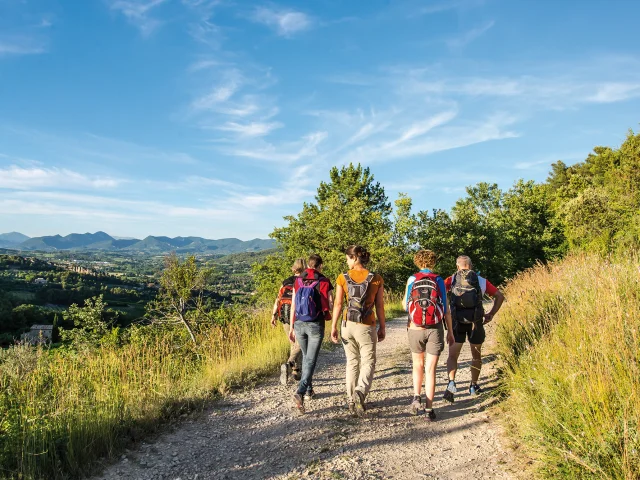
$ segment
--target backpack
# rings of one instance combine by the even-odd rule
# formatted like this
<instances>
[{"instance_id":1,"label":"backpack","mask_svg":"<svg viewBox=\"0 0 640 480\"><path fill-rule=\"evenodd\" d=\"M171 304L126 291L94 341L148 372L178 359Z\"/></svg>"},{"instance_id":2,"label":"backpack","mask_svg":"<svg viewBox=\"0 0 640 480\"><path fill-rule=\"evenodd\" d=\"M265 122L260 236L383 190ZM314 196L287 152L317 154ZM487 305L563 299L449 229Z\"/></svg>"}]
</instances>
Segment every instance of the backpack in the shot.
<instances>
[{"instance_id":1,"label":"backpack","mask_svg":"<svg viewBox=\"0 0 640 480\"><path fill-rule=\"evenodd\" d=\"M317 320L321 312L320 295L316 288L319 284L319 280L304 280L301 278L297 278L295 282L295 317L296 321L308 322Z\"/></svg>"},{"instance_id":2,"label":"backpack","mask_svg":"<svg viewBox=\"0 0 640 480\"><path fill-rule=\"evenodd\" d=\"M415 279L410 292L408 306L408 320L421 327L437 325L442 322L444 317L444 306L442 302L442 293L437 281L438 275L431 273L427 273L419 272L414 275Z\"/></svg>"},{"instance_id":3,"label":"backpack","mask_svg":"<svg viewBox=\"0 0 640 480\"><path fill-rule=\"evenodd\" d=\"M278 295L278 299L277 310L279 321L285 324L290 324L290 315L293 293L293 283L286 283L288 284L283 284L279 291Z\"/></svg>"},{"instance_id":4,"label":"backpack","mask_svg":"<svg viewBox=\"0 0 640 480\"><path fill-rule=\"evenodd\" d=\"M477 273L471 270L458 270L452 277L449 299L453 317L456 322L464 324L474 324L483 321L484 317L484 310L482 300L482 291Z\"/></svg>"},{"instance_id":5,"label":"backpack","mask_svg":"<svg viewBox=\"0 0 640 480\"><path fill-rule=\"evenodd\" d=\"M355 282L349 275L348 273L344 273L343 275L347 284L348 303L346 313L346 320L349 321L360 323L370 315L373 310L373 307L366 308L365 303L366 294L369 286L374 277L374 273L370 272L364 281L360 283Z\"/></svg>"}]
</instances>

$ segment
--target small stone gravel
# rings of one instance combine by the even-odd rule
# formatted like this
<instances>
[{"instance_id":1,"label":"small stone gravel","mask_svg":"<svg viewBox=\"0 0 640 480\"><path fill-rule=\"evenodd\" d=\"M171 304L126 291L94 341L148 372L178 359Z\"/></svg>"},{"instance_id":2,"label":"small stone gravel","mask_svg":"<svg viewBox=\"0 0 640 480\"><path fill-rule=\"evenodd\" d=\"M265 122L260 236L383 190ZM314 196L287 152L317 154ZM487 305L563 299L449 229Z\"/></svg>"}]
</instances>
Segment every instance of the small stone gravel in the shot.
<instances>
[{"instance_id":1,"label":"small stone gravel","mask_svg":"<svg viewBox=\"0 0 640 480\"><path fill-rule=\"evenodd\" d=\"M438 417L435 423L428 423L424 415L413 417L407 411L412 396L410 355L407 344L405 322L398 320L387 323L387 338L378 345L378 362L372 391L369 396L367 417L360 419L351 417L346 409L344 379L344 352L339 345L332 351L322 350L314 379L315 399L306 403L307 414L300 416L293 412L291 398L295 386L281 387L276 376L269 378L252 390L233 393L203 413L187 417L171 432L162 435L150 444L140 444L103 471L96 479L186 480L225 479L389 479L512 479L524 476L511 462L511 452L502 444L503 432L494 418L498 413L487 407L488 396L470 397L468 391L470 376L470 352L467 344L463 350L457 378L458 392L454 405L441 400L446 384L446 348L441 357L437 371L436 410ZM493 355L487 355L481 378L481 385L490 390L496 383ZM487 329L490 340L493 333L493 323Z\"/></svg>"}]
</instances>

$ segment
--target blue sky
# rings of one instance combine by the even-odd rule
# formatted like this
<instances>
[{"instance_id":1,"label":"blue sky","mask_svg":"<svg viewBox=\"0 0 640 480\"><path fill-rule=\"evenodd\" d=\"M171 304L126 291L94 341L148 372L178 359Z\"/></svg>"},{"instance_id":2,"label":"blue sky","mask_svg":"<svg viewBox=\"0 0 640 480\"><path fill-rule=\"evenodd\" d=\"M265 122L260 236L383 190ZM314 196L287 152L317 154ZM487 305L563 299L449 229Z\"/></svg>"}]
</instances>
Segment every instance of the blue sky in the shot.
<instances>
[{"instance_id":1,"label":"blue sky","mask_svg":"<svg viewBox=\"0 0 640 480\"><path fill-rule=\"evenodd\" d=\"M637 47L637 20L640 16L640 2L619 0L574 2L487 0L256 2L213 0L0 0L0 232L16 230L32 236L103 230L113 235L142 237L150 235L263 238L310 199L331 166L359 162L370 167L392 200L402 191L413 197L416 210L451 207L467 185L487 180L507 189L517 178L544 180L552 162L561 159L569 164L584 159L594 145L619 145L630 127L636 130L640 121L640 58Z\"/></svg>"}]
</instances>

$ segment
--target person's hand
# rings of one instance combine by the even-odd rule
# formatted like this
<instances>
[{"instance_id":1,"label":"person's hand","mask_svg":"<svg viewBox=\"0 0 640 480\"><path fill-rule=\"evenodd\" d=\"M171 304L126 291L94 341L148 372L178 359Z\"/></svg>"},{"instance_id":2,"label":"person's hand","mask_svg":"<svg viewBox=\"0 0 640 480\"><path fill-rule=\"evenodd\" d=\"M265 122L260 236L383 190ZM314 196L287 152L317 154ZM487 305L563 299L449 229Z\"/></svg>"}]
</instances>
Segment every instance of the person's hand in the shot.
<instances>
[{"instance_id":1,"label":"person's hand","mask_svg":"<svg viewBox=\"0 0 640 480\"><path fill-rule=\"evenodd\" d=\"M277 322L276 321L276 315L274 315L276 314L272 315L272 318L270 324L271 322L272 327L276 327Z\"/></svg>"},{"instance_id":2,"label":"person's hand","mask_svg":"<svg viewBox=\"0 0 640 480\"><path fill-rule=\"evenodd\" d=\"M289 339L291 343L295 343L296 339L295 332L293 328L291 328L289 332Z\"/></svg>"},{"instance_id":3,"label":"person's hand","mask_svg":"<svg viewBox=\"0 0 640 480\"><path fill-rule=\"evenodd\" d=\"M447 342L449 346L452 346L455 342L455 338L450 329L447 333Z\"/></svg>"},{"instance_id":4,"label":"person's hand","mask_svg":"<svg viewBox=\"0 0 640 480\"><path fill-rule=\"evenodd\" d=\"M377 332L378 342L382 342L385 339L386 335L386 331L385 327L380 327Z\"/></svg>"},{"instance_id":5,"label":"person's hand","mask_svg":"<svg viewBox=\"0 0 640 480\"><path fill-rule=\"evenodd\" d=\"M338 331L337 328L333 328L331 331L331 341L336 344L339 343Z\"/></svg>"},{"instance_id":6,"label":"person's hand","mask_svg":"<svg viewBox=\"0 0 640 480\"><path fill-rule=\"evenodd\" d=\"M485 324L490 323L493 319L494 315L490 313L486 313L484 316L484 319L483 324Z\"/></svg>"}]
</instances>

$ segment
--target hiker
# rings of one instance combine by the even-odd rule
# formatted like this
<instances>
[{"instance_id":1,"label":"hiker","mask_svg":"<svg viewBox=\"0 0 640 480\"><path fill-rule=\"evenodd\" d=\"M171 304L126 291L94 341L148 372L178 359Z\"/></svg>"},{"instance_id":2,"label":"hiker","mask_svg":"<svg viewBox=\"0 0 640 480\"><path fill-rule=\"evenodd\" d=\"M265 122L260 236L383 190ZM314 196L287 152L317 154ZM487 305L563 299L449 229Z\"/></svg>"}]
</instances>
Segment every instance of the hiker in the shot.
<instances>
[{"instance_id":1,"label":"hiker","mask_svg":"<svg viewBox=\"0 0 640 480\"><path fill-rule=\"evenodd\" d=\"M490 282L472 270L473 266L470 257L463 255L456 259L457 272L445 280L445 285L449 294L450 303L453 319L453 333L455 340L455 344L449 348L447 366L449 382L444 395L445 400L454 402L454 395L457 391L455 379L459 354L467 338L470 344L472 356L471 371L471 381L469 389L470 394L480 394L482 390L478 383L482 362L481 348L486 336L484 325L490 322L501 307L505 296ZM485 314L482 299L485 293L494 300L493 306L489 312Z\"/></svg>"},{"instance_id":2,"label":"hiker","mask_svg":"<svg viewBox=\"0 0 640 480\"><path fill-rule=\"evenodd\" d=\"M349 272L339 275L336 281L336 291L332 317L331 338L334 343L339 343L337 325L341 313L345 294L347 299L347 307L344 313L341 329L341 337L346 356L346 390L349 409L352 413L360 417L365 415L365 400L370 390L376 364L376 343L385 339L384 288L383 280L380 275L369 271L366 267L370 260L370 255L362 246L352 245L346 249L345 254ZM380 325L376 330L376 317Z\"/></svg>"},{"instance_id":3,"label":"hiker","mask_svg":"<svg viewBox=\"0 0 640 480\"><path fill-rule=\"evenodd\" d=\"M436 415L433 406L433 400L435 395L436 369L439 357L443 350L445 335L443 325L446 320L447 327L447 342L450 346L454 343L451 315L448 308L445 285L443 279L432 271L436 262L436 254L430 250L420 249L414 256L414 262L419 271L410 277L407 282L403 305L408 314L407 332L409 345L412 354L414 395L409 411L414 415L418 415L422 409L421 402L421 390L424 377L425 389L425 413L428 421L435 421Z\"/></svg>"},{"instance_id":4,"label":"hiker","mask_svg":"<svg viewBox=\"0 0 640 480\"><path fill-rule=\"evenodd\" d=\"M305 413L304 401L312 399L315 395L312 383L312 379L325 330L325 320L331 319L331 310L333 306L332 297L330 293L333 288L329 280L321 274L323 260L318 254L311 254L307 262L308 266L294 282L294 291L291 305L289 338L291 342L298 341L302 352L302 369L301 378L296 392L293 396L294 404L299 413Z\"/></svg>"},{"instance_id":5,"label":"hiker","mask_svg":"<svg viewBox=\"0 0 640 480\"><path fill-rule=\"evenodd\" d=\"M279 320L282 324L285 332L288 338L290 329L290 315L294 282L302 273L306 268L306 260L303 258L298 258L294 262L291 268L293 275L287 278L283 281L277 297L274 303L272 313L271 324L274 328ZM290 375L296 381L300 381L300 376L302 361L302 353L298 342L294 342L290 344L290 353L287 362L281 365L281 370L280 381L282 385L287 385Z\"/></svg>"}]
</instances>

